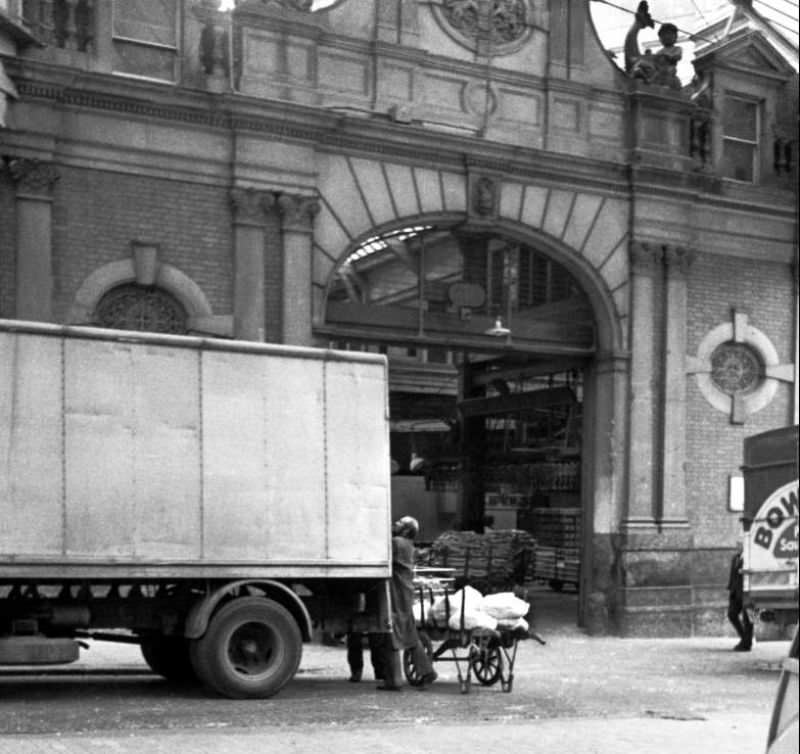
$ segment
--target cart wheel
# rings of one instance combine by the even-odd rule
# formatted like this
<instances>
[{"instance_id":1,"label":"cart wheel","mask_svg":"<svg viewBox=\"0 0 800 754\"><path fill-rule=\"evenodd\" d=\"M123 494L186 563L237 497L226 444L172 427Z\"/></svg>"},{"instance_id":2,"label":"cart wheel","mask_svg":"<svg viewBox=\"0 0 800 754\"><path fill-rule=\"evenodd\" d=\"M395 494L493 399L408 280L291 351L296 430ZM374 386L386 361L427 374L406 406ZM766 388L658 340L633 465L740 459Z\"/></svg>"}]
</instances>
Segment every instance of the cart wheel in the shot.
<instances>
[{"instance_id":1,"label":"cart wheel","mask_svg":"<svg viewBox=\"0 0 800 754\"><path fill-rule=\"evenodd\" d=\"M484 686L490 686L496 683L501 678L502 670L502 655L499 646L489 646L477 647L475 652L471 652L470 662L472 670L480 684Z\"/></svg>"},{"instance_id":2,"label":"cart wheel","mask_svg":"<svg viewBox=\"0 0 800 754\"><path fill-rule=\"evenodd\" d=\"M404 674L409 685L414 686L418 686L422 685L422 674L416 664L414 658L414 653L412 649L406 649L403 653L403 660ZM420 631L418 635L421 643L428 657L432 659L433 653L432 643L428 635L424 631Z\"/></svg>"}]
</instances>

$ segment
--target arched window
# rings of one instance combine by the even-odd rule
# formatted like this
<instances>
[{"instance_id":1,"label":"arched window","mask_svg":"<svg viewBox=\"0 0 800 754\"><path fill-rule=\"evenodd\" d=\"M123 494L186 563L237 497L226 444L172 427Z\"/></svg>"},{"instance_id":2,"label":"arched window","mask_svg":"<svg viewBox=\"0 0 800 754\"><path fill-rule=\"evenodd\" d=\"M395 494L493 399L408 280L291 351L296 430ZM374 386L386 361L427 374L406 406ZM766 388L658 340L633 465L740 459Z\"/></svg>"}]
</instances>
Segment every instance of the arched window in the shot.
<instances>
[{"instance_id":1,"label":"arched window","mask_svg":"<svg viewBox=\"0 0 800 754\"><path fill-rule=\"evenodd\" d=\"M103 295L96 308L93 319L97 326L114 329L179 334L187 334L187 311L178 300L166 291L155 287L129 283L115 287Z\"/></svg>"}]
</instances>

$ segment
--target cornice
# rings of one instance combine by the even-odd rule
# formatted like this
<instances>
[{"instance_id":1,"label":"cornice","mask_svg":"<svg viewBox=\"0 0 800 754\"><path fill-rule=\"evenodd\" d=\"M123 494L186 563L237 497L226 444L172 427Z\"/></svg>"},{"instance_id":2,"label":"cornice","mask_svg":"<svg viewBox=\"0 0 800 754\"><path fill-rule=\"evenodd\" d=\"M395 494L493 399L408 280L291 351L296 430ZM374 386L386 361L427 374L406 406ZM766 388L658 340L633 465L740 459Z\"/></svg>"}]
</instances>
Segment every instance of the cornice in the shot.
<instances>
[{"instance_id":1,"label":"cornice","mask_svg":"<svg viewBox=\"0 0 800 754\"><path fill-rule=\"evenodd\" d=\"M703 173L682 173L648 168L644 169L633 168L630 188L635 194L652 199L664 199L703 205L704 209L749 214L769 215L775 217L793 218L795 214L795 201L791 190L786 190L784 200L777 196L774 189L763 189L754 185L746 199L724 195L723 181L717 177Z\"/></svg>"},{"instance_id":2,"label":"cornice","mask_svg":"<svg viewBox=\"0 0 800 754\"><path fill-rule=\"evenodd\" d=\"M23 99L49 100L65 108L80 108L192 125L196 127L267 134L285 140L311 143L324 150L352 151L359 154L388 155L394 160L431 164L461 170L467 158L477 167L523 178L529 176L561 183L572 181L584 188L615 192L624 191L627 179L624 165L525 148L452 134L434 133L420 125L395 123L388 116L376 115L371 118L348 118L338 113L288 102L258 99L238 94L209 95L208 93L116 78L90 73L82 75L79 88L75 85L75 79L64 77L63 83L42 80L48 70L32 71L27 64L22 72L39 76L15 76Z\"/></svg>"}]
</instances>

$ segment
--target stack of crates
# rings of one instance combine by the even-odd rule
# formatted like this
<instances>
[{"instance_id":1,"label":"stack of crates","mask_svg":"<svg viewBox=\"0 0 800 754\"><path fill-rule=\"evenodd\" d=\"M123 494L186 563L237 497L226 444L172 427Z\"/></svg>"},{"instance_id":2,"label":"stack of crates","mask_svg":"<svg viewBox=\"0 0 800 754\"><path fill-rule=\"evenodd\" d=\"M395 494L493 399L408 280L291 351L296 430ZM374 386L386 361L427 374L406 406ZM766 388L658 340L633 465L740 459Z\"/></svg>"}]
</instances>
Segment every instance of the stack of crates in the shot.
<instances>
[{"instance_id":1,"label":"stack of crates","mask_svg":"<svg viewBox=\"0 0 800 754\"><path fill-rule=\"evenodd\" d=\"M581 521L581 510L577 508L536 508L532 510L531 523L532 533L537 543L535 554L536 559L534 571L535 580L547 582L553 589L560 591L566 584L578 589L580 570Z\"/></svg>"}]
</instances>

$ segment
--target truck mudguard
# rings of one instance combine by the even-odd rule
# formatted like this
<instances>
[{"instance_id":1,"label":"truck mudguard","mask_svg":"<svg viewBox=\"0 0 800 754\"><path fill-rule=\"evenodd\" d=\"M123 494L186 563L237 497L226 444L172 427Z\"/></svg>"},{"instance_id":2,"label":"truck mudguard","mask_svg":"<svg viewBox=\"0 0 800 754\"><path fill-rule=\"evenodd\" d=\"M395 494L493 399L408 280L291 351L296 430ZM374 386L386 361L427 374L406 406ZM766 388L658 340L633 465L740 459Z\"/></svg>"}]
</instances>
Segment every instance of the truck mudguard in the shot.
<instances>
[{"instance_id":1,"label":"truck mudguard","mask_svg":"<svg viewBox=\"0 0 800 754\"><path fill-rule=\"evenodd\" d=\"M297 622L304 640L308 642L311 638L312 624L310 615L306 607L298 596L289 588L280 582L269 580L240 580L226 584L212 592L196 603L187 616L184 633L187 638L196 639L202 636L205 632L209 621L216 608L223 599L243 587L252 586L264 591L266 597L273 599L288 609Z\"/></svg>"}]
</instances>

